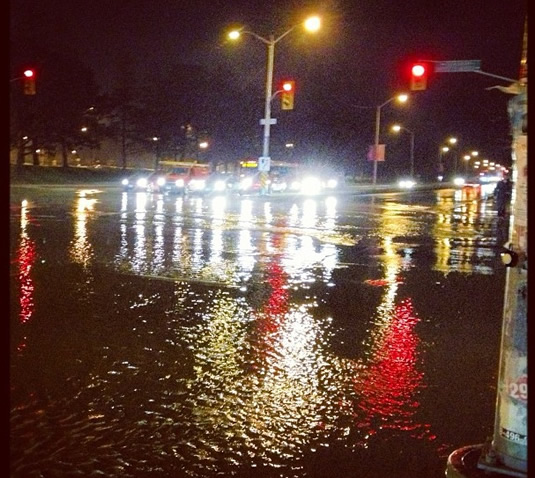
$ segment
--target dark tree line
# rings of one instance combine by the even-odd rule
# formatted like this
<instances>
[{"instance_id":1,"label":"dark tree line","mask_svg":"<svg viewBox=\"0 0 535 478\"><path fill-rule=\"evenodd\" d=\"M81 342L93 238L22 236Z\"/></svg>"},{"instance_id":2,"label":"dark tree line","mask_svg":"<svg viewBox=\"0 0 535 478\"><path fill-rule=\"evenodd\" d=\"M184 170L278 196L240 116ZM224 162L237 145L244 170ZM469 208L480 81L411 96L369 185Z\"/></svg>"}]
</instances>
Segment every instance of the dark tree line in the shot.
<instances>
[{"instance_id":1,"label":"dark tree line","mask_svg":"<svg viewBox=\"0 0 535 478\"><path fill-rule=\"evenodd\" d=\"M180 159L194 155L199 140L208 140L225 134L224 130L230 122L238 130L247 131L247 127L240 127L240 118L246 119L237 110L232 91L232 74L222 69L189 64L178 64L167 66L149 76L138 74L127 60L120 67L116 86L111 93L101 94L92 70L74 52L48 44L21 39L11 44L10 138L11 147L18 151L17 164L23 164L27 155L33 155L35 165L37 161L36 149L41 148L53 155L61 154L63 166L68 167L68 151L84 147L97 149L105 138L120 144L122 168L127 168L129 157L143 152L152 153L155 147L154 138L158 138L158 155ZM24 68L30 66L36 70L36 95L24 95L21 76Z\"/></svg>"}]
</instances>

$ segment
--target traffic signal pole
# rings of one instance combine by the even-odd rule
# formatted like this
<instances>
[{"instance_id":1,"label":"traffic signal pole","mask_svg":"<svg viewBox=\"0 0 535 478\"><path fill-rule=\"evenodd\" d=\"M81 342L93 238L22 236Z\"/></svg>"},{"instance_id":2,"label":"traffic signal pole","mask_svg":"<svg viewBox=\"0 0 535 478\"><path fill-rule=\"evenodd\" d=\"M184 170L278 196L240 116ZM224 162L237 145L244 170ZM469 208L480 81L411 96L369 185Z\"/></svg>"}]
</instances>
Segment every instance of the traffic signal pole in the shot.
<instances>
[{"instance_id":1,"label":"traffic signal pole","mask_svg":"<svg viewBox=\"0 0 535 478\"><path fill-rule=\"evenodd\" d=\"M508 241L502 254L507 269L505 290L494 430L491 440L487 444L465 447L455 451L448 457L446 478L480 477L482 472L497 476L527 477L527 331L527 149L527 28L525 28L523 50L519 81L515 82L514 88L499 88L514 95L509 101L509 110L512 135L513 163L513 186L511 208L512 213L508 236Z\"/></svg>"}]
</instances>

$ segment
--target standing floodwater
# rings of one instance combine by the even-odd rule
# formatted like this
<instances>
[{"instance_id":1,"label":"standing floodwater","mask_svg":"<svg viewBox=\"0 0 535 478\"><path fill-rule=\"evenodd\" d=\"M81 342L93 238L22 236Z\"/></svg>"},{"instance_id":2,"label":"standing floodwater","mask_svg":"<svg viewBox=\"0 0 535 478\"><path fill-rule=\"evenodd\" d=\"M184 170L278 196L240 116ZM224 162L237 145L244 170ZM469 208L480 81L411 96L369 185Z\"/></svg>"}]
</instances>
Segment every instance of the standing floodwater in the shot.
<instances>
[{"instance_id":1,"label":"standing floodwater","mask_svg":"<svg viewBox=\"0 0 535 478\"><path fill-rule=\"evenodd\" d=\"M93 476L178 478L183 477L442 477L448 453L462 445L482 442L492 433L505 273L497 255L505 239L503 220L498 220L491 198L467 189L371 196L218 198L177 197L106 190L11 188L10 366L11 378L10 469L12 478Z\"/></svg>"}]
</instances>

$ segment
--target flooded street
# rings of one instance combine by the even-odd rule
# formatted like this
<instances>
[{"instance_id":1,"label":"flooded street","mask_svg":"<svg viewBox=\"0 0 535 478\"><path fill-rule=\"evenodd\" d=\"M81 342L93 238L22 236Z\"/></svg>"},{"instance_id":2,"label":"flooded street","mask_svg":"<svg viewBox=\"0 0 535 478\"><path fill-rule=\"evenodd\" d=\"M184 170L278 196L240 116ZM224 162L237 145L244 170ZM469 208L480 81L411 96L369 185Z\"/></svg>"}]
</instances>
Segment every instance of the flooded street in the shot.
<instances>
[{"instance_id":1,"label":"flooded street","mask_svg":"<svg viewBox=\"0 0 535 478\"><path fill-rule=\"evenodd\" d=\"M506 267L499 261L499 248L507 239L506 226L497 216L492 199L468 189L337 197L188 197L125 193L115 189L11 187L10 267L10 460L11 478L95 476L172 478L253 477L427 478L444 476L447 457L456 447L485 442L493 430Z\"/></svg>"}]
</instances>

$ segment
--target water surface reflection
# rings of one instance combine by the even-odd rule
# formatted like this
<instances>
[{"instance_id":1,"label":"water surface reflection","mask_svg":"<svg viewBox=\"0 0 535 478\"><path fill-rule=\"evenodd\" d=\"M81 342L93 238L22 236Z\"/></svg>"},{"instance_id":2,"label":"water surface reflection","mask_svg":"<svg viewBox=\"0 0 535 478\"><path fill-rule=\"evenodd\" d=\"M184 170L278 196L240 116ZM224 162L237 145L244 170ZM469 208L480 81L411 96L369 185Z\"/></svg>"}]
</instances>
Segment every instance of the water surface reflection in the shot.
<instances>
[{"instance_id":1,"label":"water surface reflection","mask_svg":"<svg viewBox=\"0 0 535 478\"><path fill-rule=\"evenodd\" d=\"M40 215L38 200L31 220L27 202L21 202L12 256L18 273L10 278L18 299L11 308L19 320L14 335L25 339L14 344L12 355L11 473L12 477L95 475L130 477L293 476L356 476L348 470L361 469L361 476L414 476L415 468L403 468L404 449L416 454L426 471L440 472L446 440L440 436L441 422L433 419L433 403L424 401L429 383L436 383L425 361L437 330L426 326L430 319L419 309L425 303L412 282L434 269L488 275L494 262L476 252L494 239L485 211L451 197L438 195L437 205L410 205L392 197L368 209L367 204L345 202L333 197L280 202L248 198L189 198L123 193L114 212L103 196L79 195L72 199L72 215ZM349 310L325 305L343 291L343 299L357 305ZM67 250L59 250L58 228L72 231ZM338 335L355 344L350 354L340 354L337 348ZM421 251L436 252L436 263L419 260ZM357 260L363 244L370 244L364 266ZM25 354L15 354L23 342ZM37 256L41 259L38 274L35 269ZM454 249L462 253L451 260ZM352 324L343 320L350 313Z\"/></svg>"}]
</instances>

